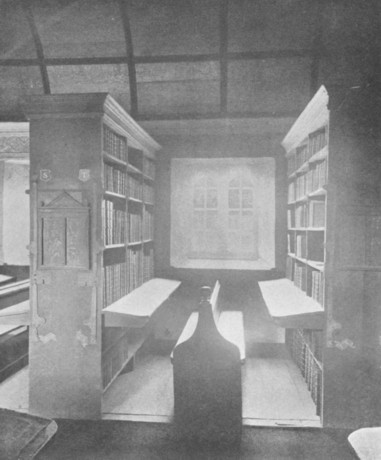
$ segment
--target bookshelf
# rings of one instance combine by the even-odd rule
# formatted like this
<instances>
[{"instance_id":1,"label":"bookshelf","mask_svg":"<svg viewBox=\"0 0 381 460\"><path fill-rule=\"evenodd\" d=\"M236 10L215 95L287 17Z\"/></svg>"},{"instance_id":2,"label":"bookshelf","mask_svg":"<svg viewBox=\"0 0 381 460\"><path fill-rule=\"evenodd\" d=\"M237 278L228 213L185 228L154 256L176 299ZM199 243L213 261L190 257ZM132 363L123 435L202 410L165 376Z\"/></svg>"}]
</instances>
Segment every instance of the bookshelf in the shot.
<instances>
[{"instance_id":1,"label":"bookshelf","mask_svg":"<svg viewBox=\"0 0 381 460\"><path fill-rule=\"evenodd\" d=\"M286 152L287 196L287 224L285 231L287 239L286 278L259 283L270 315L286 329L286 344L304 376L324 426L339 428L355 428L381 423L379 406L381 382L380 364L381 340L380 288L381 278L381 226L380 159L377 87L369 85L347 88L322 86L297 119L282 143Z\"/></svg>"},{"instance_id":2,"label":"bookshelf","mask_svg":"<svg viewBox=\"0 0 381 460\"><path fill-rule=\"evenodd\" d=\"M106 328L104 311L122 303L126 297L154 276L154 234L155 156L160 147L123 109L112 97L104 93L33 96L24 101L24 110L30 122L30 137L31 261L30 392L30 409L41 414L73 418L100 418L102 394L126 365L145 337L145 327L131 331L126 319Z\"/></svg>"}]
</instances>

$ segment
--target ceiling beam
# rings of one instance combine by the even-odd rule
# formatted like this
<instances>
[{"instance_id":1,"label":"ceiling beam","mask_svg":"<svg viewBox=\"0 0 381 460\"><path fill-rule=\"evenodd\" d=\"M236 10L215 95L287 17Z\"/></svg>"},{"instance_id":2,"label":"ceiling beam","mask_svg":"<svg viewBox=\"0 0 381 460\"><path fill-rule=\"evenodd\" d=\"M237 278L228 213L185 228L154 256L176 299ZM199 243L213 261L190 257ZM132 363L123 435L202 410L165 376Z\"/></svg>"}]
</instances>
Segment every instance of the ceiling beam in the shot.
<instances>
[{"instance_id":1,"label":"ceiling beam","mask_svg":"<svg viewBox=\"0 0 381 460\"><path fill-rule=\"evenodd\" d=\"M129 78L131 113L133 117L138 117L138 96L137 89L136 70L134 54L133 49L133 44L130 24L128 10L128 0L118 0L124 32L125 41L126 45L127 61Z\"/></svg>"},{"instance_id":2,"label":"ceiling beam","mask_svg":"<svg viewBox=\"0 0 381 460\"><path fill-rule=\"evenodd\" d=\"M272 59L283 59L303 57L313 59L318 54L319 58L323 57L328 54L320 47L317 52L317 48L294 50L287 49L283 50L274 50L250 52L230 52L226 53L226 58L228 62L233 61L248 61ZM220 61L220 54L195 54L144 56L133 56L133 64L168 63L206 62L213 61ZM130 59L126 56L117 56L109 57L99 56L101 57L55 58L44 58L43 62L46 66L97 65L128 64ZM0 66L34 66L39 65L40 59L21 59L0 59ZM339 51L344 52L349 55L354 55L364 52L363 48L346 47ZM375 53L381 53L381 46L374 46Z\"/></svg>"},{"instance_id":3,"label":"ceiling beam","mask_svg":"<svg viewBox=\"0 0 381 460\"><path fill-rule=\"evenodd\" d=\"M30 28L34 42L36 50L37 58L37 62L39 66L40 70L41 76L44 92L44 94L51 94L49 78L45 61L42 43L38 31L34 17L30 0L21 0L21 4Z\"/></svg>"},{"instance_id":4,"label":"ceiling beam","mask_svg":"<svg viewBox=\"0 0 381 460\"><path fill-rule=\"evenodd\" d=\"M300 114L300 110L291 110L289 111L269 111L247 112L233 112L224 114L220 113L204 113L172 114L162 114L140 115L137 121L174 120L191 120L214 119L228 119L247 118L251 119L262 118L295 118Z\"/></svg>"},{"instance_id":5,"label":"ceiling beam","mask_svg":"<svg viewBox=\"0 0 381 460\"><path fill-rule=\"evenodd\" d=\"M220 108L221 114L225 114L227 111L228 82L228 61L227 57L228 45L228 0L222 0L220 4L219 25L219 34L220 46L219 50L220 70Z\"/></svg>"}]
</instances>

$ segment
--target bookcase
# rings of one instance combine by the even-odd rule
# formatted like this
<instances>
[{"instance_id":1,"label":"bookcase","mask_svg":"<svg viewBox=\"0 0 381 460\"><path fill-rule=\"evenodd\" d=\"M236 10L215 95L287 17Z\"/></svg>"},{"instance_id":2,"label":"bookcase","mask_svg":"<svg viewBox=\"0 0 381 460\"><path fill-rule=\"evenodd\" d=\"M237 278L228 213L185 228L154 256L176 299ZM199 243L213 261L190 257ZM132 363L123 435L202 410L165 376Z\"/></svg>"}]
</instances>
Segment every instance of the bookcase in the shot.
<instances>
[{"instance_id":1,"label":"bookcase","mask_svg":"<svg viewBox=\"0 0 381 460\"><path fill-rule=\"evenodd\" d=\"M260 283L263 296L270 313L277 322L286 329L286 344L305 379L324 427L356 428L380 423L381 355L381 316L380 307L381 265L380 146L379 99L376 85L369 84L363 87L321 87L298 118L282 142L286 155L287 190L285 204L287 215L285 232L287 239L286 278Z\"/></svg>"},{"instance_id":2,"label":"bookcase","mask_svg":"<svg viewBox=\"0 0 381 460\"><path fill-rule=\"evenodd\" d=\"M132 356L132 344L140 334L125 327L106 327L102 310L112 305L153 277L154 267L154 221L155 155L160 147L123 109L112 97L104 93L88 93L29 97L23 103L24 111L30 122L30 135L31 271L30 384L30 409L36 413L57 417L82 418L100 418L102 394L125 366Z\"/></svg>"}]
</instances>

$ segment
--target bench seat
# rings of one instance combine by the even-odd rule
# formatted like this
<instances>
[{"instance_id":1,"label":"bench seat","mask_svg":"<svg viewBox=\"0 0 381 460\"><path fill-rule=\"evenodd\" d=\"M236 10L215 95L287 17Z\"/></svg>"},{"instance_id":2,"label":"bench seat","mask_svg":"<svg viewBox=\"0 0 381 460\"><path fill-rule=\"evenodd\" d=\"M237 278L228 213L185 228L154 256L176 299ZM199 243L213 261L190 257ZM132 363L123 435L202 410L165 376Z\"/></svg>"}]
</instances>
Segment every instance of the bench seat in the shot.
<instances>
[{"instance_id":1,"label":"bench seat","mask_svg":"<svg viewBox=\"0 0 381 460\"><path fill-rule=\"evenodd\" d=\"M246 358L245 343L244 332L243 313L240 311L222 311L217 326L220 333L224 338L237 346L239 350L241 363L244 363Z\"/></svg>"}]
</instances>

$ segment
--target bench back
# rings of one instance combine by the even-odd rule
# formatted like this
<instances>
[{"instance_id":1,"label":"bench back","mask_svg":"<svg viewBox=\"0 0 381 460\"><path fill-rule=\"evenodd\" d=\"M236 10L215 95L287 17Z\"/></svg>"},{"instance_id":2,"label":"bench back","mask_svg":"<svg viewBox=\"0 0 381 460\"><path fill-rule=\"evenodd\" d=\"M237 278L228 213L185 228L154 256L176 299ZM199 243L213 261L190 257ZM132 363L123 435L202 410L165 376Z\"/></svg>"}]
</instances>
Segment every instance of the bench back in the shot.
<instances>
[{"instance_id":1,"label":"bench back","mask_svg":"<svg viewBox=\"0 0 381 460\"><path fill-rule=\"evenodd\" d=\"M219 295L221 286L219 281L217 279L212 291L209 286L205 286L201 288L201 296L199 305L201 308L204 302L209 302L212 310L214 320L217 324L221 312L220 309Z\"/></svg>"},{"instance_id":2,"label":"bench back","mask_svg":"<svg viewBox=\"0 0 381 460\"><path fill-rule=\"evenodd\" d=\"M173 352L174 405L175 426L181 436L193 441L200 442L234 443L240 441L242 421L242 399L240 354L238 348L221 335L216 326L215 317L220 315L219 295L220 285L217 281L212 292L209 288L202 288L202 297L199 308L197 325L192 335L186 340L176 346Z\"/></svg>"}]
</instances>

